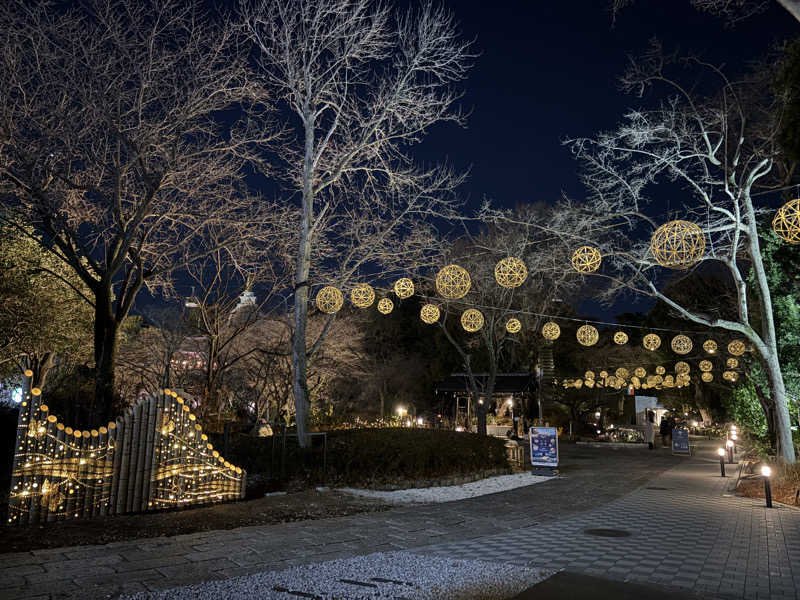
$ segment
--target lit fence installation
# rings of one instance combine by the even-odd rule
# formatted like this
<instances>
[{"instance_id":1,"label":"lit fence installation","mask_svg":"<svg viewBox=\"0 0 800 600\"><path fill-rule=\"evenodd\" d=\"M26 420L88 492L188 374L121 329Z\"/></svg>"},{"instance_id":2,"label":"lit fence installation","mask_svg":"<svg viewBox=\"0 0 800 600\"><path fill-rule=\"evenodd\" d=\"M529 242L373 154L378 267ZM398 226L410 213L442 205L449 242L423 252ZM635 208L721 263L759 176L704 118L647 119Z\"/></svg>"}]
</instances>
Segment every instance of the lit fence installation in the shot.
<instances>
[{"instance_id":1,"label":"lit fence installation","mask_svg":"<svg viewBox=\"0 0 800 600\"><path fill-rule=\"evenodd\" d=\"M26 393L20 407L9 503L8 524L23 524L129 513L234 500L244 497L246 473L223 459L208 441L194 415L181 397L167 389L153 397L140 398L114 422L92 431L74 430L59 422L42 401L40 389L30 387L32 373L26 371L25 384Z\"/></svg>"}]
</instances>

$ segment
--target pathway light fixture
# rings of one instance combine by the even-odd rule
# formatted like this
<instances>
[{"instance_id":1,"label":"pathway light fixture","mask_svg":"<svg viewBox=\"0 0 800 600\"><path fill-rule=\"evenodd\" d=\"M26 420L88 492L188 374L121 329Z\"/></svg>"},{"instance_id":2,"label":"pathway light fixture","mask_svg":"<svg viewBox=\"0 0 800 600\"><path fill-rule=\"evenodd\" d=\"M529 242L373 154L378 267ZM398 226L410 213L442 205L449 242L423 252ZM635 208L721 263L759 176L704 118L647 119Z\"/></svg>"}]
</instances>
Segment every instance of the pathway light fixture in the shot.
<instances>
[{"instance_id":1,"label":"pathway light fixture","mask_svg":"<svg viewBox=\"0 0 800 600\"><path fill-rule=\"evenodd\" d=\"M765 492L766 506L768 508L773 508L770 482L770 478L772 473L771 468L767 465L763 465L761 468L761 473L764 479Z\"/></svg>"},{"instance_id":2,"label":"pathway light fixture","mask_svg":"<svg viewBox=\"0 0 800 600\"><path fill-rule=\"evenodd\" d=\"M735 463L734 462L734 442L730 439L726 441L726 445L728 454L728 462L731 464Z\"/></svg>"},{"instance_id":3,"label":"pathway light fixture","mask_svg":"<svg viewBox=\"0 0 800 600\"><path fill-rule=\"evenodd\" d=\"M721 477L726 477L725 470L725 456L726 452L724 448L718 448L717 452L719 456L720 464Z\"/></svg>"}]
</instances>

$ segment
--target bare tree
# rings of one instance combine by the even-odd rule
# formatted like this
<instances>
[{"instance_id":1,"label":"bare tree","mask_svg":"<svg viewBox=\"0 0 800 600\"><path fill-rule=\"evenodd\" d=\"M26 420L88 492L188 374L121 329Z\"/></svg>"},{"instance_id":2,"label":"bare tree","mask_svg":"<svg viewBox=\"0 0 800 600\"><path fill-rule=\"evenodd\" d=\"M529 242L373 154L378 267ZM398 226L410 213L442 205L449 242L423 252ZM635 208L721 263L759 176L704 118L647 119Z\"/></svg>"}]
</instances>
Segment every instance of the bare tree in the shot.
<instances>
[{"instance_id":1,"label":"bare tree","mask_svg":"<svg viewBox=\"0 0 800 600\"><path fill-rule=\"evenodd\" d=\"M774 173L779 149L776 141L782 111L769 103L756 106L748 99L764 87L753 90L750 82L731 82L719 69L696 60L689 61L719 79L719 93L705 99L691 92L669 73L677 61L664 57L657 44L647 55L633 62L622 83L626 89L641 94L653 84L664 84L675 94L652 110L631 110L617 130L589 138L568 139L567 143L583 167L582 178L589 192L586 212L599 223L611 221L626 225L595 238L602 246L605 267L601 274L609 281L608 298L625 288L659 299L681 317L706 326L721 328L746 338L765 367L776 412L775 417L780 457L789 462L795 462L786 393L777 347L771 294L762 258L758 232L760 211L752 198L759 186L767 186ZM672 190L688 198L672 211L700 225L705 235L705 252L699 264L716 263L727 272L736 307L735 311L708 312L685 304L659 286L664 273L650 252L648 240L641 240L641 232L655 229L666 218L647 215L652 188L661 183L673 184Z\"/></svg>"},{"instance_id":2,"label":"bare tree","mask_svg":"<svg viewBox=\"0 0 800 600\"><path fill-rule=\"evenodd\" d=\"M313 0L286 2L256 0L242 3L242 11L268 88L289 118L287 140L277 152L284 162L279 166L287 198L299 206L299 215L293 222L298 237L294 261L293 386L300 444L305 444L308 407L307 363L310 352L307 340L307 315L312 286L319 284L346 286L366 273L388 273L424 264L436 240L434 219L452 217L456 206L452 191L463 179L444 167L417 167L409 152L435 124L446 121L461 123L464 116L452 107L459 97L452 85L464 78L470 61L469 44L460 40L451 14L426 2L420 9L394 15L387 6L370 0Z\"/></svg>"},{"instance_id":3,"label":"bare tree","mask_svg":"<svg viewBox=\"0 0 800 600\"><path fill-rule=\"evenodd\" d=\"M691 5L698 10L719 16L725 20L728 25L734 25L740 21L748 18L767 10L772 0L690 0ZM800 21L800 0L774 0L781 6L787 10L796 20ZM622 10L634 3L634 0L611 0L611 8L614 18Z\"/></svg>"},{"instance_id":4,"label":"bare tree","mask_svg":"<svg viewBox=\"0 0 800 600\"><path fill-rule=\"evenodd\" d=\"M43 235L45 246L73 269L92 293L85 299L94 306L94 349L98 421L108 420L112 400L117 331L143 284L155 291L170 291L172 272L222 246L241 258L252 255L254 240L272 215L266 203L256 202L241 191L242 169L249 142L265 143L270 134L252 129L254 120L232 125L220 112L264 96L262 91L246 75L246 56L237 44L233 26L215 22L200 10L200 3L177 0L94 0L74 10L54 10L50 4L11 0L0 7L0 42L4 48L0 69L0 203L2 218L16 227L29 224ZM215 244L207 243L213 229Z\"/></svg>"},{"instance_id":5,"label":"bare tree","mask_svg":"<svg viewBox=\"0 0 800 600\"><path fill-rule=\"evenodd\" d=\"M464 299L445 303L445 313L439 324L445 335L462 359L476 410L479 433L486 434L486 405L477 402L482 392L488 404L492 400L498 371L509 344L518 344L521 337L526 336L530 350L535 351L541 338L537 333L546 319L541 315L551 313L562 298L576 292L580 287L581 280L569 265L575 237L584 234L590 221L571 211L569 205L528 205L512 210L498 210L485 203L477 217L487 228L482 234L468 237L453 249L452 260L469 271L472 283L470 291ZM518 288L500 287L495 277L495 267L500 260L512 256L525 262L528 277ZM472 306L483 313L484 324L471 340L463 341L461 336L454 335L448 322L451 311L457 323L462 312ZM474 373L474 350L484 351L488 375L482 390ZM512 317L519 319L525 333L510 333L505 326Z\"/></svg>"}]
</instances>

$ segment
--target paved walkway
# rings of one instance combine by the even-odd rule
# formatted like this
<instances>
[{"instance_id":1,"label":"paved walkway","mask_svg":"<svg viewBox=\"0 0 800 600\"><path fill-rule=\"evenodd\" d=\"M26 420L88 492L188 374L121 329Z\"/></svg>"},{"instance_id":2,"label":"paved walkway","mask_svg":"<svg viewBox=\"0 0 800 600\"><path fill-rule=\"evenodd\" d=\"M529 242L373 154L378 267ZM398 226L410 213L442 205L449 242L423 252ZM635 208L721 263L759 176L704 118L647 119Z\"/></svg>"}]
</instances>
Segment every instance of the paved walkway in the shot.
<instances>
[{"instance_id":1,"label":"paved walkway","mask_svg":"<svg viewBox=\"0 0 800 600\"><path fill-rule=\"evenodd\" d=\"M719 476L718 461L711 444L701 444L699 455L664 473L647 485L607 505L577 516L542 525L530 530L485 537L476 540L432 545L414 550L420 553L454 558L477 557L489 561L499 561L570 571L624 581L662 584L713 595L774 600L800 597L800 510L780 505L768 510L763 501L737 497L728 492L738 471L730 466L727 473L735 475L724 479ZM595 537L585 532L591 529L615 530L630 533L628 537Z\"/></svg>"},{"instance_id":2,"label":"paved walkway","mask_svg":"<svg viewBox=\"0 0 800 600\"><path fill-rule=\"evenodd\" d=\"M591 449L565 451L565 478L500 494L451 503L401 508L385 512L344 518L212 532L94 546L0 555L0 599L86 597L160 589L370 553L412 549L417 553L569 570L617 580L676 586L715 595L752 598L800 598L800 565L794 574L791 564L800 558L800 511L786 507L765 510L763 502L735 497L727 493L733 478L721 479L712 449L708 444L692 459L632 449L615 451ZM632 534L627 537L609 538L586 535L585 529L618 529Z\"/></svg>"}]
</instances>

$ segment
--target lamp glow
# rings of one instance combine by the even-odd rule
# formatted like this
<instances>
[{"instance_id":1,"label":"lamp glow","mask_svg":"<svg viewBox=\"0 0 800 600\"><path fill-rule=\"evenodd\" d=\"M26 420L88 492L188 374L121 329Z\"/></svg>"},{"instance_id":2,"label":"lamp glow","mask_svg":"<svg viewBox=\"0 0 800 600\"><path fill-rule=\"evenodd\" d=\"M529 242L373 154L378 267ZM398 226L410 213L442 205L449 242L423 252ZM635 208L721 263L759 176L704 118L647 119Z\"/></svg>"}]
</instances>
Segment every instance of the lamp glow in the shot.
<instances>
[{"instance_id":1,"label":"lamp glow","mask_svg":"<svg viewBox=\"0 0 800 600\"><path fill-rule=\"evenodd\" d=\"M771 468L771 467L765 465L761 467L761 472L762 476L766 477L770 477L772 473Z\"/></svg>"},{"instance_id":2,"label":"lamp glow","mask_svg":"<svg viewBox=\"0 0 800 600\"><path fill-rule=\"evenodd\" d=\"M728 448L733 447L733 441L731 440L727 440L726 445Z\"/></svg>"},{"instance_id":3,"label":"lamp glow","mask_svg":"<svg viewBox=\"0 0 800 600\"><path fill-rule=\"evenodd\" d=\"M717 452L720 457L724 457L724 456L726 452L724 448L718 448Z\"/></svg>"}]
</instances>

